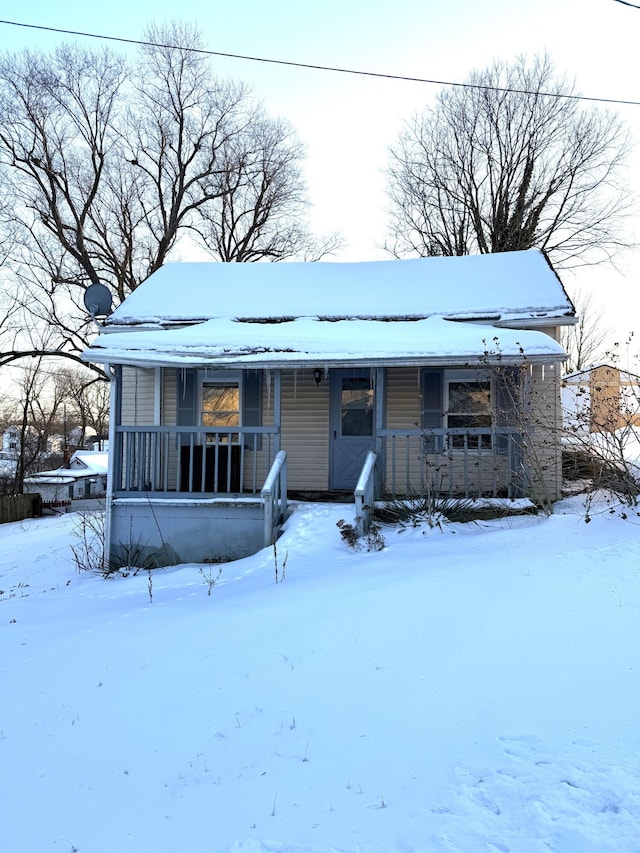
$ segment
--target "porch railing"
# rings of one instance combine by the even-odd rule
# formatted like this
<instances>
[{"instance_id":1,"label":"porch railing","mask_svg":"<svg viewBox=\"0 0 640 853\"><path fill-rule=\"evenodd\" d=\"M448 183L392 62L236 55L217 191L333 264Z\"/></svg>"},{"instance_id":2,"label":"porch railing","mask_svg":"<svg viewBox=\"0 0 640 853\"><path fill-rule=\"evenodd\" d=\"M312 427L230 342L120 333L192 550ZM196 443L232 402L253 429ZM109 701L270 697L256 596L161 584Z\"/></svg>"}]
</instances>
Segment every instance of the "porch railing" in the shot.
<instances>
[{"instance_id":1,"label":"porch railing","mask_svg":"<svg viewBox=\"0 0 640 853\"><path fill-rule=\"evenodd\" d=\"M385 429L378 432L383 442L383 455L382 490L385 495L394 497L419 494L452 497L520 497L528 484L528 477L524 460L522 432L516 427L496 427L492 428L429 429Z\"/></svg>"},{"instance_id":2,"label":"porch railing","mask_svg":"<svg viewBox=\"0 0 640 853\"><path fill-rule=\"evenodd\" d=\"M373 451L369 451L366 458L354 491L356 525L359 536L363 536L370 528L374 509L375 487L375 472L377 456Z\"/></svg>"},{"instance_id":3,"label":"porch railing","mask_svg":"<svg viewBox=\"0 0 640 853\"><path fill-rule=\"evenodd\" d=\"M216 428L161 426L118 426L115 430L115 439L112 488L115 495L142 493L164 495L171 493L186 494L259 494L280 449L277 427L254 427ZM413 494L475 497L484 496L519 497L526 491L529 481L524 458L524 441L520 431L513 427L498 427L491 429L383 429L377 433L380 439L376 464L368 469L367 489L375 474L376 496L404 496ZM369 495L362 492L363 506L370 503Z\"/></svg>"},{"instance_id":4,"label":"porch railing","mask_svg":"<svg viewBox=\"0 0 640 853\"><path fill-rule=\"evenodd\" d=\"M241 493L258 494L265 477L276 457L278 432L277 427L234 427L232 431L227 428L159 426L117 426L115 432L113 483L113 493L143 492L156 494L175 493Z\"/></svg>"},{"instance_id":5,"label":"porch railing","mask_svg":"<svg viewBox=\"0 0 640 853\"><path fill-rule=\"evenodd\" d=\"M282 520L286 517L287 507L287 456L285 451L278 451L261 491L261 496L264 509L264 546L268 547L274 543L277 536L277 529Z\"/></svg>"}]
</instances>

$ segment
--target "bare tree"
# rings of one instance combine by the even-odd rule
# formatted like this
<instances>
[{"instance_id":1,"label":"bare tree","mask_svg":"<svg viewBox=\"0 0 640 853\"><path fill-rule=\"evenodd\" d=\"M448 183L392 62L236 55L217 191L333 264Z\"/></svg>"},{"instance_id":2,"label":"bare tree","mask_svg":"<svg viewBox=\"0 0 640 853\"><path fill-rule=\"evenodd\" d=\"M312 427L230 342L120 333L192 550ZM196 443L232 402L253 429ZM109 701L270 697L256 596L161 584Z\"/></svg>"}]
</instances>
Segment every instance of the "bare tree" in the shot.
<instances>
[{"instance_id":1,"label":"bare tree","mask_svg":"<svg viewBox=\"0 0 640 853\"><path fill-rule=\"evenodd\" d=\"M619 228L630 207L630 194L621 177L629 147L629 136L620 119L610 113L580 105L572 85L556 77L550 57L542 55L529 64L523 57L510 66L500 63L470 76L467 86L443 89L434 106L407 122L397 142L390 148L389 191L392 218L387 248L393 255L456 255L538 248L544 250L556 266L573 266L612 257L626 243Z\"/></svg>"},{"instance_id":2,"label":"bare tree","mask_svg":"<svg viewBox=\"0 0 640 853\"><path fill-rule=\"evenodd\" d=\"M55 378L48 376L41 359L37 359L25 370L18 384L17 397L12 407L18 432L18 452L15 475L12 490L14 494L22 493L25 476L41 468L41 461L46 458L48 439L60 430L60 415L66 393L61 383Z\"/></svg>"},{"instance_id":3,"label":"bare tree","mask_svg":"<svg viewBox=\"0 0 640 853\"><path fill-rule=\"evenodd\" d=\"M278 259L306 251L314 240L298 225L306 201L300 170L303 150L286 125L269 117L242 84L216 79L195 28L175 24L148 30L139 60L131 65L112 51L95 52L64 44L50 55L28 52L0 57L0 178L11 207L14 230L6 267L32 337L26 345L14 344L2 353L1 363L36 354L51 353L75 359L86 344L91 325L83 304L84 291L91 283L102 282L112 290L116 304L170 258L178 258L197 242L217 258L237 260Z\"/></svg>"},{"instance_id":4,"label":"bare tree","mask_svg":"<svg viewBox=\"0 0 640 853\"><path fill-rule=\"evenodd\" d=\"M148 275L163 264L182 231L186 231L214 257L224 261L279 260L311 254L321 256L337 249L340 241L335 235L324 238L312 236L305 224L308 205L301 167L305 152L289 123L269 117L262 105L252 100L244 84L213 79L208 59L197 51L203 45L197 30L191 26L173 24L149 28L135 82L136 96L125 139L130 146L127 160L140 170L135 186L148 242ZM161 45L181 45L180 49Z\"/></svg>"},{"instance_id":5,"label":"bare tree","mask_svg":"<svg viewBox=\"0 0 640 853\"><path fill-rule=\"evenodd\" d=\"M84 446L88 429L93 429L98 437L104 437L107 433L109 421L109 383L92 374L89 370L73 369L66 368L60 371L58 375L60 384L64 391L64 404L74 423L79 427L78 446Z\"/></svg>"},{"instance_id":6,"label":"bare tree","mask_svg":"<svg viewBox=\"0 0 640 853\"><path fill-rule=\"evenodd\" d=\"M246 109L251 100L244 84L217 80L212 75L207 58L197 50L203 46L197 30L191 27L173 24L162 28L152 27L146 32L141 60L133 76L134 98L123 134L126 161L135 167L136 173L132 188L135 206L139 212L138 243L132 248L142 254L146 276L157 269L165 262L181 233L191 230L198 234L199 213L223 192L222 177L225 170L236 168L238 164L225 157L225 150L233 139L239 141L246 130ZM135 271L128 289L135 287L140 277Z\"/></svg>"},{"instance_id":7,"label":"bare tree","mask_svg":"<svg viewBox=\"0 0 640 853\"><path fill-rule=\"evenodd\" d=\"M25 324L32 335L28 345L14 347L10 353L55 351L77 353L86 343L89 319L80 304L85 287L100 281L114 285L113 265L99 226L103 210L113 208L112 199L105 198L111 159L115 159L118 142L111 125L117 109L118 96L126 75L124 62L107 51L97 54L64 45L51 56L26 52L0 59L0 169L13 198L16 224L15 244L9 258L15 292L25 313Z\"/></svg>"},{"instance_id":8,"label":"bare tree","mask_svg":"<svg viewBox=\"0 0 640 853\"><path fill-rule=\"evenodd\" d=\"M239 141L231 138L225 145L225 159L234 167L225 169L220 176L221 191L217 199L203 211L203 223L200 238L205 247L222 261L247 262L262 260L278 261L292 257L308 260L316 260L338 249L342 242L337 234L321 238L311 234L307 224L308 203L300 168L304 150L287 122L268 119L260 106L248 122L248 134Z\"/></svg>"},{"instance_id":9,"label":"bare tree","mask_svg":"<svg viewBox=\"0 0 640 853\"><path fill-rule=\"evenodd\" d=\"M610 331L603 321L602 312L598 310L594 304L592 295L584 292L578 292L576 296L572 297L579 323L573 326L564 326L561 332L561 342L568 356L564 366L565 373L572 373L593 365L604 355Z\"/></svg>"}]
</instances>

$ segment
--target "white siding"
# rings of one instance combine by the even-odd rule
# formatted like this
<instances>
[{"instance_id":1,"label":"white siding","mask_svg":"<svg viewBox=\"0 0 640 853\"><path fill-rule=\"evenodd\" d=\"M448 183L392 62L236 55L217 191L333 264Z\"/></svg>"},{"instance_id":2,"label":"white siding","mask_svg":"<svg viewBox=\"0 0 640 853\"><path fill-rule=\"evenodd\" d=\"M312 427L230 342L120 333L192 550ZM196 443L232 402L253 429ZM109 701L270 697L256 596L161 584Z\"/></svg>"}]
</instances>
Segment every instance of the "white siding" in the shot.
<instances>
[{"instance_id":1,"label":"white siding","mask_svg":"<svg viewBox=\"0 0 640 853\"><path fill-rule=\"evenodd\" d=\"M386 429L406 429L419 428L421 419L421 368L388 368L386 374Z\"/></svg>"},{"instance_id":2,"label":"white siding","mask_svg":"<svg viewBox=\"0 0 640 853\"><path fill-rule=\"evenodd\" d=\"M562 491L561 437L562 431L562 411L559 380L560 364L553 366L537 366L530 368L530 402L526 425L532 426L525 461L532 478L530 490L531 497L540 502L551 502L560 498Z\"/></svg>"},{"instance_id":3,"label":"white siding","mask_svg":"<svg viewBox=\"0 0 640 853\"><path fill-rule=\"evenodd\" d=\"M178 370L171 368L164 368L162 372L162 396L161 419L161 424L166 426L175 425L177 420L177 388L178 384L177 380Z\"/></svg>"},{"instance_id":4,"label":"white siding","mask_svg":"<svg viewBox=\"0 0 640 853\"><path fill-rule=\"evenodd\" d=\"M326 379L316 386L312 370L282 371L282 447L287 453L288 487L293 490L323 491L328 489L329 462L329 383Z\"/></svg>"},{"instance_id":5,"label":"white siding","mask_svg":"<svg viewBox=\"0 0 640 853\"><path fill-rule=\"evenodd\" d=\"M141 425L154 425L155 375L155 368L136 368L124 366L122 372L122 425L132 426Z\"/></svg>"}]
</instances>

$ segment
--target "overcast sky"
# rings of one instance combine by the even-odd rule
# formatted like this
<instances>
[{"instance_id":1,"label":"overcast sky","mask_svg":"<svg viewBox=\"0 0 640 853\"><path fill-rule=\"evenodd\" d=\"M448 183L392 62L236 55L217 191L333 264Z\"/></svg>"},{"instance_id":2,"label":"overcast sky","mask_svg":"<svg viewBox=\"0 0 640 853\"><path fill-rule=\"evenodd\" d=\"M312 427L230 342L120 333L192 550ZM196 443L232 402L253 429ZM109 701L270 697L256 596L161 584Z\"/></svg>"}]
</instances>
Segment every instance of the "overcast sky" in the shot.
<instances>
[{"instance_id":1,"label":"overcast sky","mask_svg":"<svg viewBox=\"0 0 640 853\"><path fill-rule=\"evenodd\" d=\"M374 8L370 0L329 0L304 5L292 0L247 0L242 5L214 2L206 6L199 0L139 2L112 0L105 4L32 0L2 12L3 19L44 26L131 38L141 37L146 24L175 18L200 25L208 48L220 52L447 81L463 81L473 68L483 68L496 60L549 50L559 72L574 78L582 95L640 101L637 48L640 31L640 11L612 0L540 0L525 3L514 0L457 1L401 0ZM384 238L385 216L384 170L388 147L400 131L402 120L431 102L439 87L429 84L388 80L220 57L214 60L218 74L246 80L271 112L290 119L307 147L307 176L314 228L319 231L341 230L346 242L339 260L368 260L385 257L379 247ZM624 257L622 274L607 267L562 276L569 289L594 289L620 337L635 328L640 338L639 252ZM0 49L52 48L63 36L0 24ZM640 142L640 106L617 107ZM640 190L640 156L635 152L630 189Z\"/></svg>"}]
</instances>

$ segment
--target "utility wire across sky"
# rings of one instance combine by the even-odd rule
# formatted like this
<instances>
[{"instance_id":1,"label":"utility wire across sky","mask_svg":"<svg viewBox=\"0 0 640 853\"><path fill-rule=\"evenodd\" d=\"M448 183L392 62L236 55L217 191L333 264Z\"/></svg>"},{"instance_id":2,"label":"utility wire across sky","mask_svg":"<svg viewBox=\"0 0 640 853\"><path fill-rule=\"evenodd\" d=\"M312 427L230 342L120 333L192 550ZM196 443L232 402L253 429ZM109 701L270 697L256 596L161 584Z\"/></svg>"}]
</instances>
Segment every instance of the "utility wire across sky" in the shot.
<instances>
[{"instance_id":1,"label":"utility wire across sky","mask_svg":"<svg viewBox=\"0 0 640 853\"><path fill-rule=\"evenodd\" d=\"M540 96L560 99L593 102L616 105L640 106L640 101L601 97L594 97L577 94L533 91L515 88L491 86L466 82L457 82L354 69L247 55L160 43L143 40L96 33L92 33L5 20L0 20L0 25L12 26L85 38L96 39L140 46L156 47L173 50L177 49L211 56L278 65L311 70L330 72L384 79L460 88L489 90L498 92Z\"/></svg>"}]
</instances>

